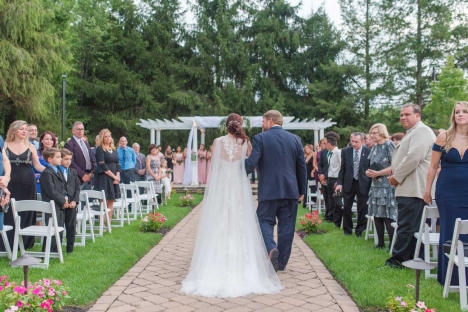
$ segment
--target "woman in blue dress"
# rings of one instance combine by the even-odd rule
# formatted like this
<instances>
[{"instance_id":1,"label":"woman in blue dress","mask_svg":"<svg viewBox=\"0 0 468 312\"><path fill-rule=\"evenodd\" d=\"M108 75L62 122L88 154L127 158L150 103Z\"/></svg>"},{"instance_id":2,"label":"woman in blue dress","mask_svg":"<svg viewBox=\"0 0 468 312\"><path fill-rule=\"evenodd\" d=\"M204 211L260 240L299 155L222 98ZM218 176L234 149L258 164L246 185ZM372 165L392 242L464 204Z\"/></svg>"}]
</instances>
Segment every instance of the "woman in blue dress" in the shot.
<instances>
[{"instance_id":1,"label":"woman in blue dress","mask_svg":"<svg viewBox=\"0 0 468 312\"><path fill-rule=\"evenodd\" d=\"M444 254L442 246L446 241L452 239L456 219L460 217L463 221L468 219L468 153L466 152L468 148L468 102L457 102L453 110L450 121L451 125L450 129L446 132L439 135L433 147L431 162L428 172L426 188L424 199L427 204L432 203L431 189L440 163L441 169L436 185L435 199L437 203L440 216L440 245L438 253L438 268L437 279L440 284L444 285L446 277L448 263L448 259ZM452 274L451 285L458 285L458 271L455 269ZM468 243L468 235L460 235L460 240Z\"/></svg>"},{"instance_id":2,"label":"woman in blue dress","mask_svg":"<svg viewBox=\"0 0 468 312\"><path fill-rule=\"evenodd\" d=\"M40 136L39 143L39 148L37 152L38 157L41 164L45 167L47 166L47 162L43 159L42 153L45 149L55 147L53 148L57 148L57 142L56 135L50 131L46 131ZM34 169L35 176L36 182L36 189L37 193L41 193L40 178L41 173Z\"/></svg>"}]
</instances>

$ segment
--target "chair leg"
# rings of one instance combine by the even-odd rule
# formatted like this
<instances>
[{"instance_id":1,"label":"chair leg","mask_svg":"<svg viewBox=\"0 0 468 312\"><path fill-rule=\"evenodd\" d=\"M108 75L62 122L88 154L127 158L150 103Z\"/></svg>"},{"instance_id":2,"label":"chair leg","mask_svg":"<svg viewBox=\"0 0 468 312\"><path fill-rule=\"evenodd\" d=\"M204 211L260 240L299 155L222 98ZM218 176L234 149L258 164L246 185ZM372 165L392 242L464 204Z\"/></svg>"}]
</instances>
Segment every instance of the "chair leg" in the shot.
<instances>
[{"instance_id":1,"label":"chair leg","mask_svg":"<svg viewBox=\"0 0 468 312\"><path fill-rule=\"evenodd\" d=\"M458 258L458 267L459 281L460 303L461 310L468 309L467 300L466 283L465 270L464 259L463 246L461 242L462 241L458 241L459 246L458 250L460 251L461 249L461 253L459 252L457 256Z\"/></svg>"},{"instance_id":2,"label":"chair leg","mask_svg":"<svg viewBox=\"0 0 468 312\"><path fill-rule=\"evenodd\" d=\"M431 262L430 253L430 246L429 242L428 242L424 244L424 261L429 263ZM425 270L425 278L427 279L431 277L430 274L431 276L430 270Z\"/></svg>"},{"instance_id":3,"label":"chair leg","mask_svg":"<svg viewBox=\"0 0 468 312\"><path fill-rule=\"evenodd\" d=\"M392 240L391 245L390 251L390 255L392 255L394 245L396 241L397 234L396 227L395 229Z\"/></svg>"},{"instance_id":4,"label":"chair leg","mask_svg":"<svg viewBox=\"0 0 468 312\"><path fill-rule=\"evenodd\" d=\"M14 244L13 242L12 258L11 256L12 261L16 260L18 255L18 253L19 237L15 229ZM6 246L6 243L5 244Z\"/></svg>"},{"instance_id":5,"label":"chair leg","mask_svg":"<svg viewBox=\"0 0 468 312\"><path fill-rule=\"evenodd\" d=\"M52 235L48 235L47 238L45 251L44 264L46 267L47 269L49 266L50 255L51 245ZM57 249L60 245L59 241L57 241Z\"/></svg>"},{"instance_id":6,"label":"chair leg","mask_svg":"<svg viewBox=\"0 0 468 312\"><path fill-rule=\"evenodd\" d=\"M57 248L58 255L60 263L62 263L64 262L62 250L62 246L59 234L57 230L55 230L55 237Z\"/></svg>"},{"instance_id":7,"label":"chair leg","mask_svg":"<svg viewBox=\"0 0 468 312\"><path fill-rule=\"evenodd\" d=\"M11 259L12 259L12 252L10 248L8 237L5 230L3 230L2 229L1 234L4 244L5 248L5 252L8 258Z\"/></svg>"},{"instance_id":8,"label":"chair leg","mask_svg":"<svg viewBox=\"0 0 468 312\"><path fill-rule=\"evenodd\" d=\"M367 222L366 229L365 240L368 240L369 238L369 233L371 226L371 217L369 216L367 216Z\"/></svg>"},{"instance_id":9,"label":"chair leg","mask_svg":"<svg viewBox=\"0 0 468 312\"><path fill-rule=\"evenodd\" d=\"M449 256L449 261L447 269L446 277L444 286L443 295L444 298L447 298L450 290L450 284L453 271L454 263L453 258L452 260Z\"/></svg>"}]
</instances>

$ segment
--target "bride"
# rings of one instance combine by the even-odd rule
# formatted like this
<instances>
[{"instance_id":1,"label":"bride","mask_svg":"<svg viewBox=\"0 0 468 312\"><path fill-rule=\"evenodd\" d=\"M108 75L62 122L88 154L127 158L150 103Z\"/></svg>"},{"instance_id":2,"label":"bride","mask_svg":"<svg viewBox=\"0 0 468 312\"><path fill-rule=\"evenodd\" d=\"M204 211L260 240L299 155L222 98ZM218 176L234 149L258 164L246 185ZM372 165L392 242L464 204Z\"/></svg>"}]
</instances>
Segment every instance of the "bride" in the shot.
<instances>
[{"instance_id":1,"label":"bride","mask_svg":"<svg viewBox=\"0 0 468 312\"><path fill-rule=\"evenodd\" d=\"M181 291L187 294L223 298L244 296L250 294L270 294L278 292L283 288L268 256L263 240L257 218L252 195L252 190L244 166L246 156L250 154L252 147L243 129L243 121L241 116L237 114L230 114L226 121L227 135L214 140L210 175L203 202L194 251L189 273L183 282Z\"/></svg>"}]
</instances>

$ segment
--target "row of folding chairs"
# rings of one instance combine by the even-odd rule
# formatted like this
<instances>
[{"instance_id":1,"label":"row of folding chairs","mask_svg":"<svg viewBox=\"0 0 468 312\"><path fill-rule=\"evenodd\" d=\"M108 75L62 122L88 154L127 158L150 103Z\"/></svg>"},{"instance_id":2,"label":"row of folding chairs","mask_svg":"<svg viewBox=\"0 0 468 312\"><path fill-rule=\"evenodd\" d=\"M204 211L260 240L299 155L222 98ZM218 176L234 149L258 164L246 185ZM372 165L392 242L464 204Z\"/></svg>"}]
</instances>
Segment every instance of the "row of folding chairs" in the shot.
<instances>
[{"instance_id":1,"label":"row of folding chairs","mask_svg":"<svg viewBox=\"0 0 468 312\"><path fill-rule=\"evenodd\" d=\"M108 214L110 210L106 204L106 196L104 191L84 190L80 192L80 202L77 207L77 240L74 245L85 246L87 238L95 242L95 237L103 236L105 231L112 232L112 227L123 227L125 223L130 224L130 220L136 220L144 214L150 213L153 209L159 209L158 196L151 181L137 181L130 184L120 184L121 198L115 201L113 214L110 220ZM14 260L18 258L18 248L22 256L26 254L38 257L44 258L44 262L38 264L37 267L48 268L50 258L59 258L59 262L63 262L63 254L59 234L66 229L58 226L54 202L45 202L38 200L16 201L12 198L11 207L15 222L15 232L13 246L13 250L10 250L6 232L13 230L13 226L5 225L0 233L7 251L0 254ZM47 238L45 252L34 252L25 250L23 242L23 236L31 236ZM28 211L35 211L43 225L32 225L22 229L20 212ZM51 252L51 242L53 238L57 243L57 252ZM131 212L127 209L131 206ZM46 223L46 216L49 218Z\"/></svg>"}]
</instances>

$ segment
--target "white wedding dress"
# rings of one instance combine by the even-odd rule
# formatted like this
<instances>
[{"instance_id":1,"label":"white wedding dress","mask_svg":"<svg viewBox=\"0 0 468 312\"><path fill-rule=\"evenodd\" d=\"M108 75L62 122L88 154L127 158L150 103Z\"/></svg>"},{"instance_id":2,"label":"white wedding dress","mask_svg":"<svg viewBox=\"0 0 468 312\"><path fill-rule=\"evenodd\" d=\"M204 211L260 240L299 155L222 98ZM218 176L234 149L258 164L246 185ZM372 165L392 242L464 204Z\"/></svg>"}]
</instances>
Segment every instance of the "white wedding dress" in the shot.
<instances>
[{"instance_id":1,"label":"white wedding dress","mask_svg":"<svg viewBox=\"0 0 468 312\"><path fill-rule=\"evenodd\" d=\"M215 139L209 182L205 192L192 261L188 275L182 283L181 291L187 294L223 298L244 296L250 294L270 294L279 292L283 288L267 254L255 210L250 182L246 174L244 162L247 150L247 143L241 144L241 141L228 135Z\"/></svg>"}]
</instances>

